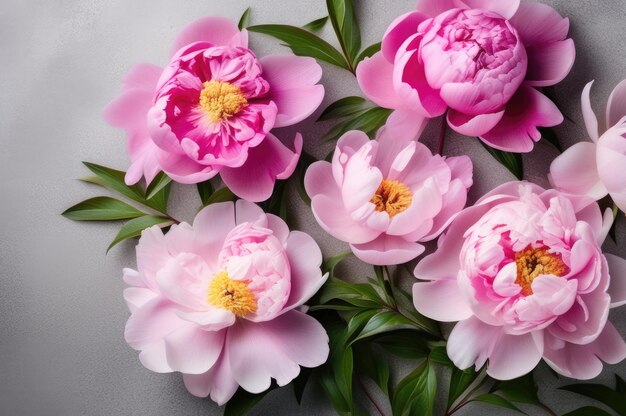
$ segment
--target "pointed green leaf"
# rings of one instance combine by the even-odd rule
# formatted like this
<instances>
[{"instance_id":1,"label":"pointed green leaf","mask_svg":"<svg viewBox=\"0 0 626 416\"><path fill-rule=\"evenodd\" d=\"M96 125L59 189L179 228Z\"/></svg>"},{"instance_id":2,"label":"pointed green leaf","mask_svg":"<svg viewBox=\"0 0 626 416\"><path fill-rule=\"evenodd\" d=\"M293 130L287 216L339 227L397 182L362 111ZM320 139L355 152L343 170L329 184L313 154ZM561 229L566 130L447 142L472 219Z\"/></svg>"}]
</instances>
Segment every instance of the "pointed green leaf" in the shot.
<instances>
[{"instance_id":1,"label":"pointed green leaf","mask_svg":"<svg viewBox=\"0 0 626 416\"><path fill-rule=\"evenodd\" d=\"M131 238L140 236L142 231L157 224L162 228L173 224L175 222L168 218L160 216L145 215L140 217L132 219L123 225L118 233L107 249L107 252L113 247L121 242Z\"/></svg>"},{"instance_id":2,"label":"pointed green leaf","mask_svg":"<svg viewBox=\"0 0 626 416\"><path fill-rule=\"evenodd\" d=\"M612 416L611 414L602 409L596 407L590 406L585 406L587 407L580 408L576 410L569 412L562 416Z\"/></svg>"},{"instance_id":3,"label":"pointed green leaf","mask_svg":"<svg viewBox=\"0 0 626 416\"><path fill-rule=\"evenodd\" d=\"M305 29L311 32L317 32L321 30L325 25L328 20L328 16L318 19L314 20L303 26L303 29Z\"/></svg>"},{"instance_id":4,"label":"pointed green leaf","mask_svg":"<svg viewBox=\"0 0 626 416\"><path fill-rule=\"evenodd\" d=\"M238 198L234 194L230 189L226 187L222 187L214 192L207 200L206 205L209 205L215 203L231 201L234 201Z\"/></svg>"},{"instance_id":5,"label":"pointed green leaf","mask_svg":"<svg viewBox=\"0 0 626 416\"><path fill-rule=\"evenodd\" d=\"M480 402L490 404L496 406L510 409L516 411L520 413L525 414L525 413L512 403L502 397L492 393L488 393L477 396L471 400L473 401Z\"/></svg>"},{"instance_id":6,"label":"pointed green leaf","mask_svg":"<svg viewBox=\"0 0 626 416\"><path fill-rule=\"evenodd\" d=\"M172 180L164 172L160 172L152 181L147 188L146 193L146 197L148 200L153 198L156 194L163 190L166 186L170 184Z\"/></svg>"},{"instance_id":7,"label":"pointed green leaf","mask_svg":"<svg viewBox=\"0 0 626 416\"><path fill-rule=\"evenodd\" d=\"M465 370L461 370L456 367L453 367L449 387L448 394L447 409L449 409L473 383L475 381L479 374L471 367Z\"/></svg>"},{"instance_id":8,"label":"pointed green leaf","mask_svg":"<svg viewBox=\"0 0 626 416\"><path fill-rule=\"evenodd\" d=\"M437 379L433 367L428 360L424 360L416 369L399 382L395 389L392 399L393 416L409 416L413 415L428 416L433 414L433 409L435 400Z\"/></svg>"},{"instance_id":9,"label":"pointed green leaf","mask_svg":"<svg viewBox=\"0 0 626 416\"><path fill-rule=\"evenodd\" d=\"M351 0L327 0L326 3L330 19L344 54L348 61L351 71L354 70L353 62L358 54L361 47L360 31L353 4Z\"/></svg>"},{"instance_id":10,"label":"pointed green leaf","mask_svg":"<svg viewBox=\"0 0 626 416\"><path fill-rule=\"evenodd\" d=\"M238 26L239 30L242 30L248 26L250 15L251 9L249 6L244 12L241 17L238 23Z\"/></svg>"},{"instance_id":11,"label":"pointed green leaf","mask_svg":"<svg viewBox=\"0 0 626 416\"><path fill-rule=\"evenodd\" d=\"M208 204L209 198L210 198L214 191L213 187L210 181L208 180L204 182L202 182L197 184L197 190L201 200L203 206L209 205Z\"/></svg>"},{"instance_id":12,"label":"pointed green leaf","mask_svg":"<svg viewBox=\"0 0 626 416\"><path fill-rule=\"evenodd\" d=\"M514 402L531 404L535 405L539 405L540 403L538 396L538 389L531 372L525 376L516 379L499 382L496 386L494 391L509 400Z\"/></svg>"},{"instance_id":13,"label":"pointed green leaf","mask_svg":"<svg viewBox=\"0 0 626 416\"><path fill-rule=\"evenodd\" d=\"M358 56L355 60L354 65L355 69L357 68L359 63L366 58L373 56L375 54L381 50L381 42L378 42L378 43L371 45L363 50Z\"/></svg>"},{"instance_id":14,"label":"pointed green leaf","mask_svg":"<svg viewBox=\"0 0 626 416\"><path fill-rule=\"evenodd\" d=\"M385 310L378 313L371 317L355 339L351 342L354 342L376 335L402 329L416 329L415 324L405 317L394 311Z\"/></svg>"},{"instance_id":15,"label":"pointed green leaf","mask_svg":"<svg viewBox=\"0 0 626 416\"><path fill-rule=\"evenodd\" d=\"M322 265L322 269L325 273L329 273L330 277L333 278L334 276L334 270L336 266L340 263L347 257L353 253L351 251L347 251L336 255L324 261Z\"/></svg>"},{"instance_id":16,"label":"pointed green leaf","mask_svg":"<svg viewBox=\"0 0 626 416\"><path fill-rule=\"evenodd\" d=\"M371 136L381 127L384 125L391 112L391 110L379 107L373 107L358 114L335 126L324 136L323 140L328 141L334 141L348 131L353 130L360 130Z\"/></svg>"},{"instance_id":17,"label":"pointed green leaf","mask_svg":"<svg viewBox=\"0 0 626 416\"><path fill-rule=\"evenodd\" d=\"M302 367L299 375L294 379L292 383L294 391L295 398L299 405L301 404L303 395L313 370L310 368Z\"/></svg>"},{"instance_id":18,"label":"pointed green leaf","mask_svg":"<svg viewBox=\"0 0 626 416\"><path fill-rule=\"evenodd\" d=\"M322 114L319 116L318 121L328 120L341 118L356 114L364 110L367 102L364 98L356 96L349 96L338 100L331 104L323 110Z\"/></svg>"},{"instance_id":19,"label":"pointed green leaf","mask_svg":"<svg viewBox=\"0 0 626 416\"><path fill-rule=\"evenodd\" d=\"M517 153L507 152L497 149L491 147L487 145L480 141L483 146L495 159L509 170L517 179L522 180L523 178L523 164L521 154Z\"/></svg>"},{"instance_id":20,"label":"pointed green leaf","mask_svg":"<svg viewBox=\"0 0 626 416\"><path fill-rule=\"evenodd\" d=\"M284 42L292 50L295 55L302 56L309 56L329 63L342 68L350 70L350 69L341 53L328 43L310 32L304 29L292 26L271 24L269 25L261 25L251 26L247 28L250 31L265 34L276 38Z\"/></svg>"},{"instance_id":21,"label":"pointed green leaf","mask_svg":"<svg viewBox=\"0 0 626 416\"><path fill-rule=\"evenodd\" d=\"M432 349L429 356L429 360L435 363L446 366L452 368L456 368L452 362L449 358L447 354L445 346L437 346Z\"/></svg>"},{"instance_id":22,"label":"pointed green leaf","mask_svg":"<svg viewBox=\"0 0 626 416\"><path fill-rule=\"evenodd\" d=\"M388 396L391 389L390 382L390 368L387 358L379 346L367 344L366 343L354 346L354 351L355 366L357 371L361 372L374 381L385 395Z\"/></svg>"},{"instance_id":23,"label":"pointed green leaf","mask_svg":"<svg viewBox=\"0 0 626 416\"><path fill-rule=\"evenodd\" d=\"M161 213L166 213L172 182L162 171L152 182L148 187L146 191L148 202L150 204Z\"/></svg>"},{"instance_id":24,"label":"pointed green leaf","mask_svg":"<svg viewBox=\"0 0 626 416\"><path fill-rule=\"evenodd\" d=\"M592 384L583 383L579 384L567 385L559 388L561 389L579 394L591 398L600 402L611 408L620 415L626 416L626 401L623 394L613 390L606 386L597 384Z\"/></svg>"},{"instance_id":25,"label":"pointed green leaf","mask_svg":"<svg viewBox=\"0 0 626 416\"><path fill-rule=\"evenodd\" d=\"M258 394L249 393L240 387L230 400L226 404L224 410L224 416L244 416L259 402L263 399L267 393L273 389L273 386L270 389Z\"/></svg>"},{"instance_id":26,"label":"pointed green leaf","mask_svg":"<svg viewBox=\"0 0 626 416\"><path fill-rule=\"evenodd\" d=\"M61 214L65 217L77 221L106 221L128 219L139 217L145 214L132 206L113 198L104 196L89 199L81 202L69 208Z\"/></svg>"},{"instance_id":27,"label":"pointed green leaf","mask_svg":"<svg viewBox=\"0 0 626 416\"><path fill-rule=\"evenodd\" d=\"M392 354L405 359L416 359L428 357L430 351L428 347L428 339L419 332L412 330L401 330L390 333L386 333L376 337L373 337L373 341Z\"/></svg>"},{"instance_id":28,"label":"pointed green leaf","mask_svg":"<svg viewBox=\"0 0 626 416\"><path fill-rule=\"evenodd\" d=\"M560 143L556 134L552 128L540 127L538 129L541 134L542 138L544 139L557 149L561 154L563 151L562 147Z\"/></svg>"}]
</instances>

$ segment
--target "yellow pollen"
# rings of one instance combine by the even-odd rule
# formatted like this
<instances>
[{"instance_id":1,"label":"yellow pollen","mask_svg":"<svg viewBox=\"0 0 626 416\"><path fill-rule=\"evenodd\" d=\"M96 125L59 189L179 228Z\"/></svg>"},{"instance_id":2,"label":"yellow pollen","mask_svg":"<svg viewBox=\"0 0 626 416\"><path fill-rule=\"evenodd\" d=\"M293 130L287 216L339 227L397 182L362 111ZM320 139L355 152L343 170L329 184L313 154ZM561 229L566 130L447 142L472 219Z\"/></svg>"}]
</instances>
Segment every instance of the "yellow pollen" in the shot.
<instances>
[{"instance_id":1,"label":"yellow pollen","mask_svg":"<svg viewBox=\"0 0 626 416\"><path fill-rule=\"evenodd\" d=\"M533 294L532 287L533 280L540 275L553 275L561 277L570 272L569 269L565 264L559 254L550 253L548 247L533 248L529 245L526 249L515 254L515 260L517 267L517 277L515 281L522 289L522 294L528 296Z\"/></svg>"},{"instance_id":2,"label":"yellow pollen","mask_svg":"<svg viewBox=\"0 0 626 416\"><path fill-rule=\"evenodd\" d=\"M385 211L392 217L408 209L412 202L412 193L408 187L399 181L384 179L380 184L375 194L371 199L370 202L374 204L376 211L380 212Z\"/></svg>"},{"instance_id":3,"label":"yellow pollen","mask_svg":"<svg viewBox=\"0 0 626 416\"><path fill-rule=\"evenodd\" d=\"M235 280L229 278L227 272L219 272L213 279L209 285L208 292L208 302L217 307L229 310L237 316L242 317L257 311L257 303L253 293L248 287L247 283L243 281Z\"/></svg>"},{"instance_id":4,"label":"yellow pollen","mask_svg":"<svg viewBox=\"0 0 626 416\"><path fill-rule=\"evenodd\" d=\"M202 109L207 112L210 118L211 122L215 123L226 119L236 114L248 105L248 103L242 91L238 86L225 82L211 80L203 83L204 87L200 94L199 104Z\"/></svg>"}]
</instances>

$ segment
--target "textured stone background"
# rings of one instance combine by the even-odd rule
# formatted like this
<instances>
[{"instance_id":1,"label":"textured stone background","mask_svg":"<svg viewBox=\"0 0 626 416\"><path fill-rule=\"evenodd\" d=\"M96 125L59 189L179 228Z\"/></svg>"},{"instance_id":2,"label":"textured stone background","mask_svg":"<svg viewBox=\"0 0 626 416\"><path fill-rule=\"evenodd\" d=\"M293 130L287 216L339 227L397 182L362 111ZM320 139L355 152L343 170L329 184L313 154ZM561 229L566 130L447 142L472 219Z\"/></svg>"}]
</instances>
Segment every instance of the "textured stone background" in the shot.
<instances>
[{"instance_id":1,"label":"textured stone background","mask_svg":"<svg viewBox=\"0 0 626 416\"><path fill-rule=\"evenodd\" d=\"M247 5L253 8L251 23L284 23L300 25L325 15L324 0L178 0L87 0L27 1L5 0L0 3L0 91L0 119L0 415L197 415L222 414L212 402L188 395L178 374L159 375L142 368L135 353L123 340L123 330L128 314L122 298L121 268L135 265L133 243L124 243L105 256L105 249L118 230L118 225L71 222L59 215L65 208L99 191L74 179L85 175L81 159L123 169L127 166L123 132L108 127L100 117L102 107L119 93L121 76L137 61L166 65L171 42L181 28L198 17L217 13L237 20ZM556 89L567 114L576 122L560 125L556 132L566 147L586 137L580 110L580 94L585 83L596 78L592 103L601 114L611 89L626 76L626 6L623 0L544 0L570 18L578 55L573 72ZM496 185L511 180L513 176L489 157L476 140L452 136L446 143L446 155L469 154L475 163L475 184L471 191L472 202ZM364 46L378 41L393 18L413 8L414 0L359 0L359 12ZM316 386L309 386L302 407L298 407L289 387L270 393L252 413L257 415L334 414ZM569 381L556 380L544 369L539 371L540 395L560 413L591 402L554 388ZM313 234L327 256L346 250L345 245L330 238L317 225L309 211L294 194L291 207L299 228ZM355 80L348 72L323 64L327 95L322 107L341 97L360 93ZM331 149L317 141L329 126L309 121L277 133L289 141L296 130L304 132L306 150L320 157ZM546 185L545 175L555 152L542 142L525 158L527 179ZM194 187L175 187L171 201L176 216L190 221L199 204ZM289 52L273 40L253 33L252 45L258 55ZM621 246L607 243L607 251L626 257L626 221L622 221L617 233ZM371 272L354 260L341 270L356 281ZM607 367L597 381L612 382L614 372L626 377L626 363ZM462 414L508 414L499 408L467 406ZM611 318L626 337L626 308L611 311ZM439 125L434 121L422 140L432 146ZM408 362L393 363L400 375L411 369ZM329 24L322 34L328 39L334 38ZM389 408L383 397L378 397L384 408Z\"/></svg>"}]
</instances>

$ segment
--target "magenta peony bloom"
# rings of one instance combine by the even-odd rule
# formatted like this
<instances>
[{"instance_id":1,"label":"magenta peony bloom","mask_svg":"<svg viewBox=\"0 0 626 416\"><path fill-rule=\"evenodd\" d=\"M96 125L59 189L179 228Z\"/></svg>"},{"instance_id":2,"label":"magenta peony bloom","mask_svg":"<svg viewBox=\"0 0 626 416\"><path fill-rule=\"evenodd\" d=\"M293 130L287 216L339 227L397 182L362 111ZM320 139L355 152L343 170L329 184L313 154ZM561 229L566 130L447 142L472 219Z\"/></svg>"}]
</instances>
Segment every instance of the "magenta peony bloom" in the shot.
<instances>
[{"instance_id":1,"label":"magenta peony bloom","mask_svg":"<svg viewBox=\"0 0 626 416\"><path fill-rule=\"evenodd\" d=\"M609 209L603 219L599 206L590 198L572 196L524 182L511 182L498 187L456 217L445 236L440 238L437 251L423 259L415 268L415 275L426 282L416 283L413 288L414 304L418 311L439 321L458 321L448 340L447 351L454 364L462 369L475 365L478 370L488 360L487 373L494 378L504 380L519 377L531 371L542 358L556 371L566 376L581 379L593 378L601 372L603 362L616 363L626 358L626 343L607 319L610 308L626 303L626 261L610 254L603 254L600 247L612 223L612 216Z\"/></svg>"},{"instance_id":2,"label":"magenta peony bloom","mask_svg":"<svg viewBox=\"0 0 626 416\"><path fill-rule=\"evenodd\" d=\"M382 107L394 109L389 122L403 125L407 132L416 133L415 116L437 117L447 112L447 121L451 128L464 135L480 137L482 141L495 148L517 152L529 152L540 136L537 126L555 126L564 120L556 105L535 88L554 85L562 80L569 72L574 62L575 52L573 40L566 39L570 20L561 17L552 7L538 3L514 0L419 0L417 10L399 17L390 26L384 36L381 51L360 64L357 69L357 79L366 96Z\"/></svg>"},{"instance_id":3,"label":"magenta peony bloom","mask_svg":"<svg viewBox=\"0 0 626 416\"><path fill-rule=\"evenodd\" d=\"M370 141L365 133L358 131L348 132L338 140L332 163L320 161L310 166L305 175L305 188L312 200L312 210L319 224L329 233L340 240L348 242L354 254L367 263L378 265L387 265L404 263L420 255L425 249L421 243L436 238L465 206L468 188L472 185L472 162L467 156L445 158L431 153L423 144L391 133L387 128L382 128L376 140Z\"/></svg>"},{"instance_id":4,"label":"magenta peony bloom","mask_svg":"<svg viewBox=\"0 0 626 416\"><path fill-rule=\"evenodd\" d=\"M553 186L562 191L578 195L585 195L598 200L610 194L615 203L622 211L626 211L626 176L623 172L626 165L626 80L620 83L612 92L607 107L606 123L607 129L601 136L598 130L598 121L591 107L590 98L590 90L593 82L587 84L582 95L582 109L586 127L592 142L579 142L569 148L554 160L550 168L550 179Z\"/></svg>"},{"instance_id":5,"label":"magenta peony bloom","mask_svg":"<svg viewBox=\"0 0 626 416\"><path fill-rule=\"evenodd\" d=\"M320 104L324 95L324 87L317 84L322 74L321 68L312 58L291 56L269 56L259 60L248 47L247 30L240 31L234 22L223 18L210 17L196 21L182 31L174 44L174 54L169 64L163 71L153 65L137 65L123 81L123 93L104 110L105 119L111 124L126 130L129 137L129 152L132 162L126 177L127 184L136 183L143 175L149 182L161 169L179 183L197 183L207 180L220 173L223 181L238 196L253 201L262 201L270 196L276 179L285 179L293 173L302 147L302 137L298 134L295 139L295 152L287 148L269 131L273 128L292 125L309 116Z\"/></svg>"},{"instance_id":6,"label":"magenta peony bloom","mask_svg":"<svg viewBox=\"0 0 626 416\"><path fill-rule=\"evenodd\" d=\"M124 269L124 279L129 286L123 293L132 315L126 324L125 337L130 346L140 351L139 358L144 366L157 373L181 371L187 389L196 396L209 396L220 405L230 399L239 386L250 392L258 393L268 388L273 377L281 387L299 375L300 366L315 367L325 362L329 352L328 337L323 327L313 318L297 309L320 288L326 279L319 270L322 260L320 249L309 235L297 231L291 232L280 218L264 213L257 205L241 200L236 203L228 202L210 205L198 214L192 226L185 223L174 225L165 236L157 226L144 231L137 247L138 270Z\"/></svg>"}]
</instances>

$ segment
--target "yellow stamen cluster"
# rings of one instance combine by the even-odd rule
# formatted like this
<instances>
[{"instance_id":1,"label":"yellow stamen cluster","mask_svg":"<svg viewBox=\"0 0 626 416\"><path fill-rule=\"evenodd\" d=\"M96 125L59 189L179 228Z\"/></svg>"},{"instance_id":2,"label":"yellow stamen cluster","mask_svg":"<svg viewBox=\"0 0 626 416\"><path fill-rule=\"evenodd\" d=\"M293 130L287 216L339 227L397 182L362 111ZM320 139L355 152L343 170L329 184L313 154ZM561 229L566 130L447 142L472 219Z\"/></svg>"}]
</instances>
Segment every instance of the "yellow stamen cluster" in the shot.
<instances>
[{"instance_id":1,"label":"yellow stamen cluster","mask_svg":"<svg viewBox=\"0 0 626 416\"><path fill-rule=\"evenodd\" d=\"M219 272L213 279L209 285L208 294L208 302L217 307L229 310L237 316L242 317L257 311L257 303L253 293L248 287L247 282L230 279L226 272Z\"/></svg>"},{"instance_id":2,"label":"yellow stamen cluster","mask_svg":"<svg viewBox=\"0 0 626 416\"><path fill-rule=\"evenodd\" d=\"M199 104L202 109L207 112L210 118L211 122L215 123L226 119L236 114L248 105L248 103L242 91L238 86L225 82L211 80L203 83L204 87L200 94Z\"/></svg>"},{"instance_id":3,"label":"yellow stamen cluster","mask_svg":"<svg viewBox=\"0 0 626 416\"><path fill-rule=\"evenodd\" d=\"M375 194L370 201L376 206L375 210L380 212L385 211L392 217L408 209L412 202L413 194L407 186L398 181L385 179L380 184Z\"/></svg>"},{"instance_id":4,"label":"yellow stamen cluster","mask_svg":"<svg viewBox=\"0 0 626 416\"><path fill-rule=\"evenodd\" d=\"M522 294L526 296L533 294L532 287L533 280L540 275L553 275L561 277L568 273L569 269L565 264L559 254L550 253L548 248L544 246L535 249L529 246L521 252L516 253L515 260L517 267L517 277L515 281L522 289Z\"/></svg>"}]
</instances>

